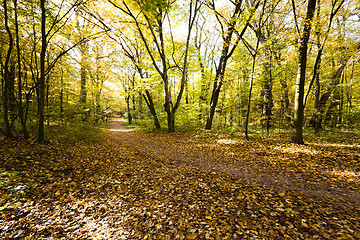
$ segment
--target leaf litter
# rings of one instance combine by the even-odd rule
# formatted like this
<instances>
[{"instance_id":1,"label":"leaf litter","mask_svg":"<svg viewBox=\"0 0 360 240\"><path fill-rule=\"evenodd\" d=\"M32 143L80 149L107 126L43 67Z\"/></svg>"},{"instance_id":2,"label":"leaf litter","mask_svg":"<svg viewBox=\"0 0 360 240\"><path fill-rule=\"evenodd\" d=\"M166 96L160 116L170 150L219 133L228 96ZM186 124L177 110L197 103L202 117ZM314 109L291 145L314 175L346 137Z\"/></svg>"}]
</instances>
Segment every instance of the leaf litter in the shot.
<instances>
[{"instance_id":1,"label":"leaf litter","mask_svg":"<svg viewBox=\"0 0 360 240\"><path fill-rule=\"evenodd\" d=\"M120 122L114 121L102 135L102 139L97 142L80 141L75 144L51 139L46 146L31 142L1 140L0 160L0 237L4 239L360 239L359 160L357 147L343 149L338 147L329 148L314 144L299 146L272 141L248 142L207 131L171 134L134 131L109 131L113 129L125 129Z\"/></svg>"}]
</instances>

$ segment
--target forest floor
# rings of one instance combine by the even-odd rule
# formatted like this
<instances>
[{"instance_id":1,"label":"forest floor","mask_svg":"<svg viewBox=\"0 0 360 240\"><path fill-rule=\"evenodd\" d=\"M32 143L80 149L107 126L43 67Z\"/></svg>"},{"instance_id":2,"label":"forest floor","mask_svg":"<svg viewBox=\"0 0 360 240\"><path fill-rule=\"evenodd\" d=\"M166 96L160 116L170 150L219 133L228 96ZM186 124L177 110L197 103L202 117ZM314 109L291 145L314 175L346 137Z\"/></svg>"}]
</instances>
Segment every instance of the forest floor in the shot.
<instances>
[{"instance_id":1,"label":"forest floor","mask_svg":"<svg viewBox=\"0 0 360 240\"><path fill-rule=\"evenodd\" d=\"M252 141L245 141L241 135L202 130L169 134L161 132L148 133L125 127L121 119L114 119L101 134L101 139L97 141L59 141L52 137L47 144L39 144L33 141L0 140L0 239L360 239L360 137L355 135L345 143L335 142L313 141L303 146L288 143L287 137L276 139L253 137Z\"/></svg>"}]
</instances>

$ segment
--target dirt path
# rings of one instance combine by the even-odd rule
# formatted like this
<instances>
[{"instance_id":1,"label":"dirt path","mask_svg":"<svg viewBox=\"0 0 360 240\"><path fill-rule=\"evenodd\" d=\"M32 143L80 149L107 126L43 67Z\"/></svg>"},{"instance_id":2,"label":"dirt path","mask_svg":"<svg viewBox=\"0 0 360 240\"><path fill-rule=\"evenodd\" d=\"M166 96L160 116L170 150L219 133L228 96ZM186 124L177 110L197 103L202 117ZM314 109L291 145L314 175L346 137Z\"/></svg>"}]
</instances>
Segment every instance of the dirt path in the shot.
<instances>
[{"instance_id":1,"label":"dirt path","mask_svg":"<svg viewBox=\"0 0 360 240\"><path fill-rule=\"evenodd\" d=\"M161 159L167 159L188 164L212 172L224 173L250 182L285 191L299 191L311 198L331 198L344 208L357 209L360 205L359 174L344 169L337 171L336 160L339 156L333 159L335 153L314 146L276 145L269 145L230 139L219 139L208 141L197 135L191 137L179 134L157 133L144 133L131 129L126 128L122 122L122 119L116 118L109 124L108 131L112 133L114 138L145 154L149 154L153 157ZM340 157L344 158L350 157L346 152ZM335 166L330 165L334 162ZM358 161L355 157L354 161Z\"/></svg>"}]
</instances>

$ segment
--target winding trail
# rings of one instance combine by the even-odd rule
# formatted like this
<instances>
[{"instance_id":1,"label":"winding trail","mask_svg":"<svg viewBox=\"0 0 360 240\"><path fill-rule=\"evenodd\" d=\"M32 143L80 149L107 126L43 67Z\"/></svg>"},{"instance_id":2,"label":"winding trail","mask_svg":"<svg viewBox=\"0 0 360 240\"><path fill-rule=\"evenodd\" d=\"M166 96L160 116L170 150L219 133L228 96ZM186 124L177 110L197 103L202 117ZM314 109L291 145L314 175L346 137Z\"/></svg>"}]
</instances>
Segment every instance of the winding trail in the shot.
<instances>
[{"instance_id":1,"label":"winding trail","mask_svg":"<svg viewBox=\"0 0 360 240\"><path fill-rule=\"evenodd\" d=\"M298 191L311 198L331 198L344 208L358 209L360 205L360 177L357 173L345 171L343 178L336 178L334 170L327 167L327 161L333 160L331 151L323 154L324 149L319 150L313 146L279 145L265 145L255 142L249 142L231 139L220 139L209 141L198 135L189 136L179 133L170 134L161 132L155 133L142 133L136 130L127 128L123 123L123 119L114 118L107 130L119 144L125 144L137 151L155 158L166 159L183 163L206 170L230 175L237 178L284 191ZM321 151L322 164L310 160L317 158ZM345 158L350 156L343 154ZM359 161L358 157L355 161Z\"/></svg>"}]
</instances>

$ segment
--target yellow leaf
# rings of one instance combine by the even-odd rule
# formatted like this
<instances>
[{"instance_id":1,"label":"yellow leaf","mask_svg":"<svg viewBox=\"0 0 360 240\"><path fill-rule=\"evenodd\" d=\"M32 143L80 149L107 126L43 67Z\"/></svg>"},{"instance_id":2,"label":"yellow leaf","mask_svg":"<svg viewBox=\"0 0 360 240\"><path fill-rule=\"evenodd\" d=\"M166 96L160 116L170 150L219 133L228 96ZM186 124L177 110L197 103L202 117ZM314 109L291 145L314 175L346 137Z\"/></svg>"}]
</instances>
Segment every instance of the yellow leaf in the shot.
<instances>
[{"instance_id":1,"label":"yellow leaf","mask_svg":"<svg viewBox=\"0 0 360 240\"><path fill-rule=\"evenodd\" d=\"M197 235L196 234L192 234L188 236L190 240L191 239L196 239L197 237Z\"/></svg>"},{"instance_id":2,"label":"yellow leaf","mask_svg":"<svg viewBox=\"0 0 360 240\"><path fill-rule=\"evenodd\" d=\"M206 219L212 220L212 217L210 216L206 216Z\"/></svg>"}]
</instances>

